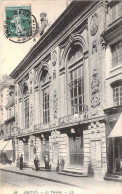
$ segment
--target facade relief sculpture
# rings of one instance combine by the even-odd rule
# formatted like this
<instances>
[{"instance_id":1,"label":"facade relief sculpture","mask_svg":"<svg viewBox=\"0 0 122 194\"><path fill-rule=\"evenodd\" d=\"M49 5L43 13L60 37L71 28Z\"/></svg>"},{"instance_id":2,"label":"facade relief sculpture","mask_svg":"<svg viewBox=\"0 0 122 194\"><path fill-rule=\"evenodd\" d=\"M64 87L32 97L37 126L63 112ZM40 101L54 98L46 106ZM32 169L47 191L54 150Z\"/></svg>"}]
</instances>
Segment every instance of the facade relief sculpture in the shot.
<instances>
[{"instance_id":1,"label":"facade relief sculpture","mask_svg":"<svg viewBox=\"0 0 122 194\"><path fill-rule=\"evenodd\" d=\"M97 53L97 41L95 39L92 44L92 53L93 55L96 51Z\"/></svg>"},{"instance_id":2,"label":"facade relief sculpture","mask_svg":"<svg viewBox=\"0 0 122 194\"><path fill-rule=\"evenodd\" d=\"M94 13L91 18L90 27L90 32L92 36L93 36L97 33L99 25L99 22L97 13Z\"/></svg>"},{"instance_id":3,"label":"facade relief sculpture","mask_svg":"<svg viewBox=\"0 0 122 194\"><path fill-rule=\"evenodd\" d=\"M56 70L53 70L53 80L57 79L56 78Z\"/></svg>"},{"instance_id":4,"label":"facade relief sculpture","mask_svg":"<svg viewBox=\"0 0 122 194\"><path fill-rule=\"evenodd\" d=\"M34 83L33 82L33 73L34 72L30 71L29 76L30 84Z\"/></svg>"},{"instance_id":5,"label":"facade relief sculpture","mask_svg":"<svg viewBox=\"0 0 122 194\"><path fill-rule=\"evenodd\" d=\"M30 125L34 124L33 123L33 107L31 103L30 112Z\"/></svg>"},{"instance_id":6,"label":"facade relief sculpture","mask_svg":"<svg viewBox=\"0 0 122 194\"><path fill-rule=\"evenodd\" d=\"M55 49L52 53L52 59L51 57L52 61L53 66L55 66L57 62L57 51Z\"/></svg>"},{"instance_id":7,"label":"facade relief sculpture","mask_svg":"<svg viewBox=\"0 0 122 194\"><path fill-rule=\"evenodd\" d=\"M38 84L38 74L39 70L38 72L39 68L38 67L34 69L35 73L34 74L34 85L37 86Z\"/></svg>"},{"instance_id":8,"label":"facade relief sculpture","mask_svg":"<svg viewBox=\"0 0 122 194\"><path fill-rule=\"evenodd\" d=\"M58 115L58 104L57 93L55 89L53 97L53 113L54 119L56 119Z\"/></svg>"},{"instance_id":9,"label":"facade relief sculpture","mask_svg":"<svg viewBox=\"0 0 122 194\"><path fill-rule=\"evenodd\" d=\"M98 78L98 74L97 69L94 69L93 72L91 86L92 92L91 103L91 107L96 110L96 109L100 104L101 100L100 102L100 87L99 89L100 82ZM93 115L97 114L97 111L93 111Z\"/></svg>"},{"instance_id":10,"label":"facade relief sculpture","mask_svg":"<svg viewBox=\"0 0 122 194\"><path fill-rule=\"evenodd\" d=\"M18 97L21 98L22 98L22 93L21 86L19 84L18 91Z\"/></svg>"}]
</instances>

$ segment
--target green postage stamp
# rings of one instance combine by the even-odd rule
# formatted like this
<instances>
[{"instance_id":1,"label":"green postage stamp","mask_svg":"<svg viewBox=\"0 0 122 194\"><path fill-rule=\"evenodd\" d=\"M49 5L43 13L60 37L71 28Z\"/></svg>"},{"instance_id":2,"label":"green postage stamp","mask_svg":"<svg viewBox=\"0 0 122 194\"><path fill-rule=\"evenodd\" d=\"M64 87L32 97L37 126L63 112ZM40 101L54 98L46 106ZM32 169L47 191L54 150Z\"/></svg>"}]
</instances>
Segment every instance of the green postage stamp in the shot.
<instances>
[{"instance_id":1,"label":"green postage stamp","mask_svg":"<svg viewBox=\"0 0 122 194\"><path fill-rule=\"evenodd\" d=\"M25 42L31 38L33 38L32 37L36 31L37 25L36 19L31 13L31 6L23 6L19 7L6 7L5 10L5 19L6 17L5 26L5 33L6 37L10 39L11 41L16 42L21 42L19 43Z\"/></svg>"}]
</instances>

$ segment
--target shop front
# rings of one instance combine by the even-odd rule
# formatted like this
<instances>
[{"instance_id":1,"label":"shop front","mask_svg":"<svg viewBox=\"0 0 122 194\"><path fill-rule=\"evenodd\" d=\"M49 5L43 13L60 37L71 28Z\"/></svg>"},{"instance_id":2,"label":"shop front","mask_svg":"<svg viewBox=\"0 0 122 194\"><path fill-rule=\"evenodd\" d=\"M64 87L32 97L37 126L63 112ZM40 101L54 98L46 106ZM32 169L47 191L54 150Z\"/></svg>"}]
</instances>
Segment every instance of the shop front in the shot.
<instances>
[{"instance_id":1,"label":"shop front","mask_svg":"<svg viewBox=\"0 0 122 194\"><path fill-rule=\"evenodd\" d=\"M121 173L122 171L122 113L121 113L117 121L111 126L115 126L112 129L112 130L108 137L110 144L111 145L109 150L111 155L112 160L110 160L109 161L110 166L113 173L116 172ZM108 158L110 159L110 157Z\"/></svg>"}]
</instances>

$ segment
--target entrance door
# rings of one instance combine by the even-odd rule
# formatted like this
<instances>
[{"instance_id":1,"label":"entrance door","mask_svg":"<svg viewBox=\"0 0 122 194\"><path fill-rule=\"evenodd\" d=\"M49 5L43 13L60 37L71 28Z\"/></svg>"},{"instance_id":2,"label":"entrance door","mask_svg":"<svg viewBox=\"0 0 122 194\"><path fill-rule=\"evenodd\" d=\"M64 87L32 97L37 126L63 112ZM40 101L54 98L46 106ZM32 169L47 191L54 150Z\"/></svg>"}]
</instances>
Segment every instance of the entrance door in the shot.
<instances>
[{"instance_id":1,"label":"entrance door","mask_svg":"<svg viewBox=\"0 0 122 194\"><path fill-rule=\"evenodd\" d=\"M75 139L73 138L69 138L69 165L73 167L79 167L83 166L83 161L84 157L83 150L83 142L82 137L75 137Z\"/></svg>"},{"instance_id":2,"label":"entrance door","mask_svg":"<svg viewBox=\"0 0 122 194\"><path fill-rule=\"evenodd\" d=\"M24 162L28 162L29 160L29 156L28 147L28 143L24 143Z\"/></svg>"},{"instance_id":3,"label":"entrance door","mask_svg":"<svg viewBox=\"0 0 122 194\"><path fill-rule=\"evenodd\" d=\"M116 172L120 172L120 170L122 167L122 138L115 138L114 143L114 157L115 159L114 164L114 168Z\"/></svg>"},{"instance_id":4,"label":"entrance door","mask_svg":"<svg viewBox=\"0 0 122 194\"><path fill-rule=\"evenodd\" d=\"M41 146L42 150L41 148L42 152L42 156L41 159L42 157L42 162L44 162L44 157L45 153L49 154L49 141L44 141L46 140L42 141Z\"/></svg>"}]
</instances>

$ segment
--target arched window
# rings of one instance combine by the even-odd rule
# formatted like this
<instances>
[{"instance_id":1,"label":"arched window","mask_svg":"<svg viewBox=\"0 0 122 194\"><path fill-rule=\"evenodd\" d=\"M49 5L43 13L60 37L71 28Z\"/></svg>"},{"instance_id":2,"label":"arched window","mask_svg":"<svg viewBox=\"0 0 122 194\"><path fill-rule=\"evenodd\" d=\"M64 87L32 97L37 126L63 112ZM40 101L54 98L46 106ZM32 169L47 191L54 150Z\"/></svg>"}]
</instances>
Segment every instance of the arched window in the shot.
<instances>
[{"instance_id":1,"label":"arched window","mask_svg":"<svg viewBox=\"0 0 122 194\"><path fill-rule=\"evenodd\" d=\"M24 115L23 114L24 117L24 126L25 128L29 128L29 103L28 90L28 86L24 84L23 89L23 103L24 113L23 111Z\"/></svg>"},{"instance_id":2,"label":"arched window","mask_svg":"<svg viewBox=\"0 0 122 194\"><path fill-rule=\"evenodd\" d=\"M41 94L42 107L42 111L43 115L42 114L43 120L43 124L48 124L50 120L50 114L49 99L49 77L48 70L43 68L42 71L41 78L40 83L41 81L41 89L40 87L41 92L42 96Z\"/></svg>"},{"instance_id":3,"label":"arched window","mask_svg":"<svg viewBox=\"0 0 122 194\"><path fill-rule=\"evenodd\" d=\"M70 50L68 54L67 61L68 74L69 74L68 78L69 94L70 104L71 114L78 113L78 112L82 112L84 109L84 81L83 74L84 76L83 59L83 51L81 45L77 44L73 44L70 48Z\"/></svg>"}]
</instances>

